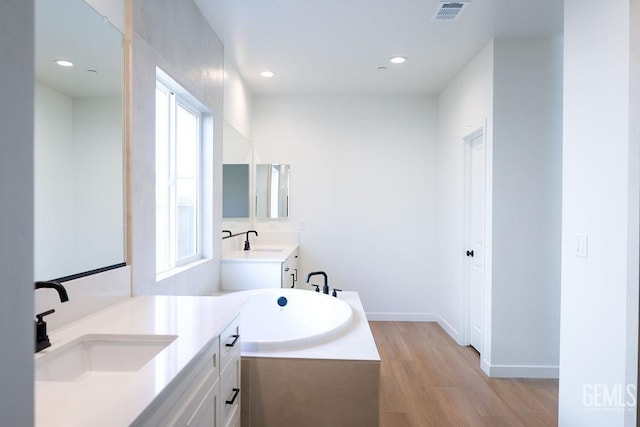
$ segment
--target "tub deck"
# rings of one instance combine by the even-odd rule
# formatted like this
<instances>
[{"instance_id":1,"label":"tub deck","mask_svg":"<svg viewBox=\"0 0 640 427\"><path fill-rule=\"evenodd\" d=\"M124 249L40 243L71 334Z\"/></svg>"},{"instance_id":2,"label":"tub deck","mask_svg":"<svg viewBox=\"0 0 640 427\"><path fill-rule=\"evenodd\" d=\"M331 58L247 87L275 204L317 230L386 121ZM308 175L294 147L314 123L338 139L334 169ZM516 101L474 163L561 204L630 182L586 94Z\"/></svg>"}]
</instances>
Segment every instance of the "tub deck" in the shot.
<instances>
[{"instance_id":1,"label":"tub deck","mask_svg":"<svg viewBox=\"0 0 640 427\"><path fill-rule=\"evenodd\" d=\"M307 347L286 349L276 351L242 352L241 384L242 396L241 422L243 427L320 426L332 426L369 427L379 425L379 391L380 357L357 292L344 292L338 296L353 308L352 325L339 336Z\"/></svg>"},{"instance_id":2,"label":"tub deck","mask_svg":"<svg viewBox=\"0 0 640 427\"><path fill-rule=\"evenodd\" d=\"M247 351L242 352L242 357L259 357L301 359L319 359L380 361L380 357L363 308L357 292L343 292L337 297L351 306L353 313L352 324L340 335L327 341L322 341L306 347L297 347L272 351L251 352Z\"/></svg>"}]
</instances>

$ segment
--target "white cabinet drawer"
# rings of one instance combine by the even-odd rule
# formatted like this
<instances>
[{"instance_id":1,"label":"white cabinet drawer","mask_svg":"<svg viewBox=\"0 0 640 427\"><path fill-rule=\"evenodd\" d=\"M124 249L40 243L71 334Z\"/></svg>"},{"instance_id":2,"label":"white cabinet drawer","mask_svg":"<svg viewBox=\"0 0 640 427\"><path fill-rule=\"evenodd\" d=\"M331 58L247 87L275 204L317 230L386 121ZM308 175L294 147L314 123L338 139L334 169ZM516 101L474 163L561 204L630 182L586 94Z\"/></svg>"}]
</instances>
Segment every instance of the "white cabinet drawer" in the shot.
<instances>
[{"instance_id":1,"label":"white cabinet drawer","mask_svg":"<svg viewBox=\"0 0 640 427\"><path fill-rule=\"evenodd\" d=\"M216 381L213 386L209 389L192 416L188 421L186 425L189 427L218 427L219 394L219 384L216 377Z\"/></svg>"},{"instance_id":2,"label":"white cabinet drawer","mask_svg":"<svg viewBox=\"0 0 640 427\"><path fill-rule=\"evenodd\" d=\"M183 376L178 376L156 400L134 421L133 426L170 426L181 425L186 426L189 419L205 396L207 392L216 382L219 376L219 340L217 337L207 348L203 354L193 361L193 367L184 368L188 373Z\"/></svg>"},{"instance_id":3,"label":"white cabinet drawer","mask_svg":"<svg viewBox=\"0 0 640 427\"><path fill-rule=\"evenodd\" d=\"M222 374L226 368L229 362L240 355L240 339L239 316L237 316L223 331L220 336L220 373Z\"/></svg>"},{"instance_id":4,"label":"white cabinet drawer","mask_svg":"<svg viewBox=\"0 0 640 427\"><path fill-rule=\"evenodd\" d=\"M216 411L215 407L208 407L210 399L218 400L214 397L217 395L218 383L218 377L210 375L200 381L201 382L193 393L189 393L186 400L182 403L182 407L174 407L171 416L167 417L166 421L168 421L167 425L172 426L182 426L199 425L197 424L191 424L191 420L195 417L200 420L202 425L206 416L211 426L216 420ZM215 388L215 395L211 395L211 390Z\"/></svg>"},{"instance_id":5,"label":"white cabinet drawer","mask_svg":"<svg viewBox=\"0 0 640 427\"><path fill-rule=\"evenodd\" d=\"M225 427L231 424L235 416L239 417L241 396L240 393L240 357L235 357L229 364L222 374L220 381L220 416L221 421L220 425Z\"/></svg>"}]
</instances>

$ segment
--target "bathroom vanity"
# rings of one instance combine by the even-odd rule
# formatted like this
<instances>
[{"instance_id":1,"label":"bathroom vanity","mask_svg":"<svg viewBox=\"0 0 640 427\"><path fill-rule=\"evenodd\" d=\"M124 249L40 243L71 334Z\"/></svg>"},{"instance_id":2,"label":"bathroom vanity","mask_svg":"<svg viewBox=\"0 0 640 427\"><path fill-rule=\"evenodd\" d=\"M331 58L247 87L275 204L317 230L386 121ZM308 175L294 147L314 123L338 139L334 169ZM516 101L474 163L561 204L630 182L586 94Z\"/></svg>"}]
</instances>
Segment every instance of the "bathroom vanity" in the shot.
<instances>
[{"instance_id":1,"label":"bathroom vanity","mask_svg":"<svg viewBox=\"0 0 640 427\"><path fill-rule=\"evenodd\" d=\"M223 290L234 291L270 288L294 288L299 279L298 274L298 247L294 245L280 245L276 246L257 246L248 251L237 250L221 258L221 284Z\"/></svg>"},{"instance_id":2,"label":"bathroom vanity","mask_svg":"<svg viewBox=\"0 0 640 427\"><path fill-rule=\"evenodd\" d=\"M240 348L239 313L244 301L240 299L231 301L215 297L147 296L131 298L50 333L51 347L35 355L35 414L37 426L104 426L213 425L227 427L240 426Z\"/></svg>"}]
</instances>

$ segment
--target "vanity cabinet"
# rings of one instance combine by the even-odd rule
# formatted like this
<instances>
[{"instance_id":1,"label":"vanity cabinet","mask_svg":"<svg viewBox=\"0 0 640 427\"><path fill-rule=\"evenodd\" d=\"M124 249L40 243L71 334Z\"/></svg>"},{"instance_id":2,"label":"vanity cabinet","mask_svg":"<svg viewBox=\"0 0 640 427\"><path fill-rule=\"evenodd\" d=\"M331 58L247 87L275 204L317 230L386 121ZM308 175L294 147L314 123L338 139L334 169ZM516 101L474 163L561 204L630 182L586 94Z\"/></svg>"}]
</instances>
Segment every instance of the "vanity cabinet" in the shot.
<instances>
[{"instance_id":1,"label":"vanity cabinet","mask_svg":"<svg viewBox=\"0 0 640 427\"><path fill-rule=\"evenodd\" d=\"M231 322L206 348L201 355L196 357L180 376L175 379L176 385L171 385L153 401L132 425L149 427L153 426L226 427L240 427L240 342L239 315Z\"/></svg>"},{"instance_id":2,"label":"vanity cabinet","mask_svg":"<svg viewBox=\"0 0 640 427\"><path fill-rule=\"evenodd\" d=\"M240 427L240 404L241 400L240 391L240 377L241 373L240 368L241 359L240 354L240 338L239 317L236 317L232 323L224 330L220 336L220 383L219 416L220 423L215 425L223 427Z\"/></svg>"},{"instance_id":3,"label":"vanity cabinet","mask_svg":"<svg viewBox=\"0 0 640 427\"><path fill-rule=\"evenodd\" d=\"M282 264L281 279L281 288L294 288L298 280L298 260L297 249Z\"/></svg>"},{"instance_id":4,"label":"vanity cabinet","mask_svg":"<svg viewBox=\"0 0 640 427\"><path fill-rule=\"evenodd\" d=\"M222 290L235 291L270 288L288 288L297 287L299 279L298 274L298 250L297 247L287 250L283 250L278 252L265 250L248 251L249 253L242 253L221 258L221 280Z\"/></svg>"}]
</instances>

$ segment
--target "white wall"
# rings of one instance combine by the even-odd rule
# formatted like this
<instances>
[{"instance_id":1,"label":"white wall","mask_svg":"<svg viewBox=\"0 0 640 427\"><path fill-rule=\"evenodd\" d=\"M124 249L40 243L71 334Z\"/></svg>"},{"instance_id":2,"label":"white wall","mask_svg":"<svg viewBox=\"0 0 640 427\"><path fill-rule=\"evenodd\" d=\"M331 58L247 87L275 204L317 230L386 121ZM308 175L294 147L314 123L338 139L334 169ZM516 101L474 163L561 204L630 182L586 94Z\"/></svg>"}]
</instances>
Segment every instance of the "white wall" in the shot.
<instances>
[{"instance_id":1,"label":"white wall","mask_svg":"<svg viewBox=\"0 0 640 427\"><path fill-rule=\"evenodd\" d=\"M435 320L436 302L433 296L437 286L435 271L436 247L436 158L437 118L436 99L424 96L253 96L253 143L258 163L287 163L291 165L290 221L273 223L257 222L258 231L300 229L300 252L301 276L315 270L327 271L330 286L360 292L366 312L374 319Z\"/></svg>"},{"instance_id":2,"label":"white wall","mask_svg":"<svg viewBox=\"0 0 640 427\"><path fill-rule=\"evenodd\" d=\"M557 377L559 358L561 196L562 162L562 38L540 38L536 39L496 39L494 45L493 156L492 226L491 333L491 345L490 372L492 376L512 376Z\"/></svg>"},{"instance_id":3,"label":"white wall","mask_svg":"<svg viewBox=\"0 0 640 427\"><path fill-rule=\"evenodd\" d=\"M563 426L608 426L635 425L635 408L601 407L593 407L593 387L599 384L610 389L635 383L635 367L637 361L638 281L638 232L638 137L629 138L630 120L637 123L638 115L630 118L629 1L565 0L563 198L561 326L559 410L559 423ZM577 232L588 234L588 258L574 256ZM624 396L614 403L624 403Z\"/></svg>"},{"instance_id":4,"label":"white wall","mask_svg":"<svg viewBox=\"0 0 640 427\"><path fill-rule=\"evenodd\" d=\"M67 281L63 283L69 297L69 301L64 303L60 302L58 293L52 290L39 290L35 293L34 304L34 314L41 313L50 309L55 309L55 313L46 318L48 331L60 328L118 302L131 297L131 284L130 280L131 266L125 266L73 280Z\"/></svg>"},{"instance_id":5,"label":"white wall","mask_svg":"<svg viewBox=\"0 0 640 427\"><path fill-rule=\"evenodd\" d=\"M0 1L0 65L1 85L3 100L0 105L0 203L2 210L0 218L0 263L2 296L0 300L0 338L2 345L0 357L0 411L3 426L28 426L33 424L33 353L34 349L33 302L33 169L34 57L34 20L33 1L17 0Z\"/></svg>"},{"instance_id":6,"label":"white wall","mask_svg":"<svg viewBox=\"0 0 640 427\"><path fill-rule=\"evenodd\" d=\"M493 41L481 50L473 60L456 76L439 97L438 104L438 146L437 179L438 185L437 208L437 241L438 287L435 295L440 315L451 326L450 334L460 343L462 342L463 310L464 250L465 211L464 178L465 174L464 153L464 137L486 125L487 196L490 201L491 141L493 106Z\"/></svg>"},{"instance_id":7,"label":"white wall","mask_svg":"<svg viewBox=\"0 0 640 427\"><path fill-rule=\"evenodd\" d=\"M439 98L438 185L438 281L440 285L436 293L439 313L450 327L449 333L460 343L464 343L465 258L465 183L464 138L477 129L484 128L486 145L486 209L485 234L485 282L483 343L481 348L482 368L492 376L557 376L559 345L559 278L561 181L562 55L560 39L540 39L496 40L488 44L448 86Z\"/></svg>"},{"instance_id":8,"label":"white wall","mask_svg":"<svg viewBox=\"0 0 640 427\"><path fill-rule=\"evenodd\" d=\"M252 109L253 96L242 77L229 59L225 57L224 70L224 120L228 123L245 139L251 139L252 133L251 129Z\"/></svg>"},{"instance_id":9,"label":"white wall","mask_svg":"<svg viewBox=\"0 0 640 427\"><path fill-rule=\"evenodd\" d=\"M200 295L211 294L220 289L220 271L219 262L221 246L222 188L223 59L223 46L192 0L175 1L167 0L142 0L133 2L133 90L133 131L131 191L130 253L128 259L132 266L132 281L134 285L134 294L179 294ZM157 281L155 269L155 146L155 85L156 67L159 67L213 112L213 135L206 138L210 149L202 155L211 166L212 175L204 178L208 182L203 189L206 198L205 202L212 218L212 228L204 230L205 238L203 246L208 259L185 271Z\"/></svg>"}]
</instances>

